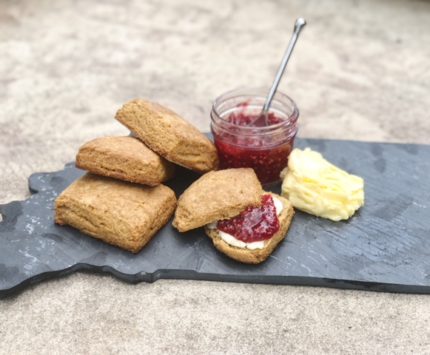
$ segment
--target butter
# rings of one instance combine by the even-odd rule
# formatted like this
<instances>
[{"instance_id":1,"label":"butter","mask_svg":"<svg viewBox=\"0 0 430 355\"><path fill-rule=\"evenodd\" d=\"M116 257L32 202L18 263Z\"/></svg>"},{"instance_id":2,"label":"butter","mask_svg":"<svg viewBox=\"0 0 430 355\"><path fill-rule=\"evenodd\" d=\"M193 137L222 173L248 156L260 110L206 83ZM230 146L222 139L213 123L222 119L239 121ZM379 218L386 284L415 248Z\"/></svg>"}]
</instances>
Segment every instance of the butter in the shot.
<instances>
[{"instance_id":1,"label":"butter","mask_svg":"<svg viewBox=\"0 0 430 355\"><path fill-rule=\"evenodd\" d=\"M265 247L265 241L259 241L247 243L240 240L228 233L226 233L217 229L217 221L209 224L206 226L210 229L216 229L221 239L228 244L240 248L244 248L252 250L261 249ZM277 215L280 216L282 212L283 208L283 203L279 199L272 195L273 200L275 207Z\"/></svg>"},{"instance_id":2,"label":"butter","mask_svg":"<svg viewBox=\"0 0 430 355\"><path fill-rule=\"evenodd\" d=\"M218 230L219 235L223 241L230 245L240 248L246 248L252 250L259 249L263 249L265 245L265 241L249 242L251 243L244 242L236 238L232 235L228 233Z\"/></svg>"},{"instance_id":3,"label":"butter","mask_svg":"<svg viewBox=\"0 0 430 355\"><path fill-rule=\"evenodd\" d=\"M283 179L282 188L282 195L289 199L293 206L298 209L316 216L323 217L335 221L345 220L351 217L360 207L364 205L364 180L360 177L348 173L325 160L320 153L313 151L309 148L302 150L296 148L291 152L288 162L288 167L280 174Z\"/></svg>"},{"instance_id":4,"label":"butter","mask_svg":"<svg viewBox=\"0 0 430 355\"><path fill-rule=\"evenodd\" d=\"M277 215L278 216L280 216L282 212L284 207L282 202L279 199L272 195L273 200L275 207Z\"/></svg>"}]
</instances>

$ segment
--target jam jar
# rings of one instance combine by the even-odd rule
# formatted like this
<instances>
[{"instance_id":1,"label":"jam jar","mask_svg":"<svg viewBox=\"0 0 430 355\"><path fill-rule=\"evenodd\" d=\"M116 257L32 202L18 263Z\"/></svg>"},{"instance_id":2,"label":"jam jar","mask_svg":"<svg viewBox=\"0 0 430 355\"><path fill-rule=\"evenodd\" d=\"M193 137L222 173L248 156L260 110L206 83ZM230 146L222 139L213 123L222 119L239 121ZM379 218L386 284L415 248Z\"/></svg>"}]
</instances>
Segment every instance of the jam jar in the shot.
<instances>
[{"instance_id":1,"label":"jam jar","mask_svg":"<svg viewBox=\"0 0 430 355\"><path fill-rule=\"evenodd\" d=\"M273 100L268 114L262 117L261 112L268 90L261 89L239 89L228 92L218 97L214 102L211 113L211 129L220 160L220 169L246 167L253 168L262 184L270 184L280 181L280 171L287 166L289 154L293 148L294 141L297 131L297 122L299 115L299 111L293 100L281 92L277 92Z\"/></svg>"}]
</instances>

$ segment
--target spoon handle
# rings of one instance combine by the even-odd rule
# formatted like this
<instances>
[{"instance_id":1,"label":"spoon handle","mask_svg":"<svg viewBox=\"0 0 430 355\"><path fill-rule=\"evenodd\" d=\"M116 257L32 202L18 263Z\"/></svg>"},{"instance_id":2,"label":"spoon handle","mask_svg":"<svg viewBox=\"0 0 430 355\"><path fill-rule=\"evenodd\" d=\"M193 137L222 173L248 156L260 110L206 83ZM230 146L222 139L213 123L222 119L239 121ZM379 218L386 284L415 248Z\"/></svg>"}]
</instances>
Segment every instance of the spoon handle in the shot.
<instances>
[{"instance_id":1,"label":"spoon handle","mask_svg":"<svg viewBox=\"0 0 430 355\"><path fill-rule=\"evenodd\" d=\"M266 115L271 105L271 103L276 92L287 65L301 30L302 30L306 23L305 19L301 18L298 18L295 23L294 30L286 51L282 59L282 61L279 67L275 78L271 88L264 104L263 108L262 113Z\"/></svg>"}]
</instances>

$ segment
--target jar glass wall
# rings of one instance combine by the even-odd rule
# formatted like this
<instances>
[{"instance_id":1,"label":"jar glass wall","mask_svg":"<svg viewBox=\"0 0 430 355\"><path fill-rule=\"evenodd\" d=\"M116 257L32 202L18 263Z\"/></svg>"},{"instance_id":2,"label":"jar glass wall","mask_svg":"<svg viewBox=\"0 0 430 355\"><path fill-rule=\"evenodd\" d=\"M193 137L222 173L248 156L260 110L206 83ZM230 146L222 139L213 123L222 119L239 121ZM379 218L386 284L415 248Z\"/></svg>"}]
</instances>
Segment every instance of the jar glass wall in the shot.
<instances>
[{"instance_id":1,"label":"jar glass wall","mask_svg":"<svg viewBox=\"0 0 430 355\"><path fill-rule=\"evenodd\" d=\"M266 119L260 115L268 90L261 88L257 89L239 89L228 92L215 99L211 113L211 128L219 156L221 169L230 168L249 167L254 169L262 184L267 184L276 182L280 180L280 172L288 164L288 157L292 149L297 131L297 123L299 112L293 100L283 93L278 92L275 96Z\"/></svg>"}]
</instances>

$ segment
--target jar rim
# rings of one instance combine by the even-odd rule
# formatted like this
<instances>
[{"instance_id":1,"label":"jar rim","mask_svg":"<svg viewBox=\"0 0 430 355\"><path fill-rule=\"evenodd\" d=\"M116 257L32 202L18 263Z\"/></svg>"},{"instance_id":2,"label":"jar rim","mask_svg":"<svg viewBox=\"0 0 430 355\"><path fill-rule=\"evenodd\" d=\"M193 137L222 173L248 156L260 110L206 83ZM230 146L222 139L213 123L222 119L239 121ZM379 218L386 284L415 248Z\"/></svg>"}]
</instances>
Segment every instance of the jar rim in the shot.
<instances>
[{"instance_id":1,"label":"jar rim","mask_svg":"<svg viewBox=\"0 0 430 355\"><path fill-rule=\"evenodd\" d=\"M246 88L248 87L241 87L226 92L215 98L212 104L212 110L216 115L220 119L226 124L233 127L237 127L244 131L251 130L255 132L256 126L243 126L231 122L222 117L218 109L219 105L225 101L239 98L245 96L265 99L269 89L262 87ZM299 116L299 109L293 100L287 95L279 91L278 90L272 102L277 102L284 106L288 105L292 108L291 112L285 119L278 123L262 127L258 127L258 131L271 131L283 127L288 127L295 124ZM275 112L270 110L272 110L273 104L268 112Z\"/></svg>"}]
</instances>

